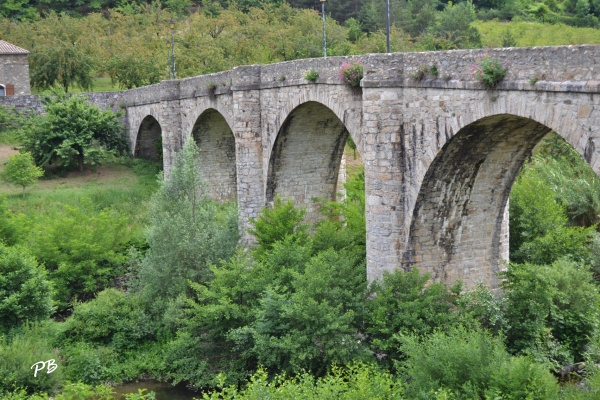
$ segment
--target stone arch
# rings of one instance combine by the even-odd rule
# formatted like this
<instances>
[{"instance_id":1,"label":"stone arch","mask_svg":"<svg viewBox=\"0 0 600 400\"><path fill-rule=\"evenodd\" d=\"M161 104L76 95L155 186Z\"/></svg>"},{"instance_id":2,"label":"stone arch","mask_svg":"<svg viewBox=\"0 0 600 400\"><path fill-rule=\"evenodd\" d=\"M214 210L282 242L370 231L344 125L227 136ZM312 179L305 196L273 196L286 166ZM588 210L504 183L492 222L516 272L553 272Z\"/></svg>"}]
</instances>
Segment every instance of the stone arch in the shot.
<instances>
[{"instance_id":1,"label":"stone arch","mask_svg":"<svg viewBox=\"0 0 600 400\"><path fill-rule=\"evenodd\" d=\"M504 268L503 261L508 258L508 220L507 203L512 185L523 163L531 153L534 146L552 129L548 126L533 119L511 114L495 114L466 124L447 140L430 164L423 178L412 214L409 237L403 259L405 267L415 264L424 272L429 272L434 280L449 283L463 281L468 288L480 282L497 287L496 273ZM573 134L563 132L562 136L568 140ZM578 151L585 154L579 146Z\"/></svg>"},{"instance_id":2,"label":"stone arch","mask_svg":"<svg viewBox=\"0 0 600 400\"><path fill-rule=\"evenodd\" d=\"M214 108L209 108L200 114L191 130L191 136L196 143L200 152L201 174L208 184L209 190L209 196L212 200L219 201L237 200L237 175L235 138L230 125L222 114Z\"/></svg>"},{"instance_id":3,"label":"stone arch","mask_svg":"<svg viewBox=\"0 0 600 400\"><path fill-rule=\"evenodd\" d=\"M320 103L311 101L302 104L292 111L281 126L277 134L269 160L266 187L266 198L267 204L272 203L277 195L285 199L293 199L296 204L307 207L307 220L314 221L318 218L318 206L314 204L313 199L335 200L341 161L345 144L349 134L345 125L331 109Z\"/></svg>"},{"instance_id":4,"label":"stone arch","mask_svg":"<svg viewBox=\"0 0 600 400\"><path fill-rule=\"evenodd\" d=\"M162 159L162 151L163 147L162 142L162 129L160 124L154 116L148 114L140 123L134 146L134 157L139 158L143 158L158 161Z\"/></svg>"},{"instance_id":5,"label":"stone arch","mask_svg":"<svg viewBox=\"0 0 600 400\"><path fill-rule=\"evenodd\" d=\"M274 128L274 135L271 135L271 149L273 148L275 140L282 127L287 121L289 117L297 108L306 103L312 102L319 103L323 106L328 108L346 127L350 136L356 144L358 152L362 155L363 151L362 135L360 135L362 122L362 97L359 92L342 85L333 86L337 91L332 91L332 86L327 86L323 89L317 84L306 85L300 92L295 92L291 95L285 92L280 95L286 99L278 104L277 113Z\"/></svg>"}]
</instances>

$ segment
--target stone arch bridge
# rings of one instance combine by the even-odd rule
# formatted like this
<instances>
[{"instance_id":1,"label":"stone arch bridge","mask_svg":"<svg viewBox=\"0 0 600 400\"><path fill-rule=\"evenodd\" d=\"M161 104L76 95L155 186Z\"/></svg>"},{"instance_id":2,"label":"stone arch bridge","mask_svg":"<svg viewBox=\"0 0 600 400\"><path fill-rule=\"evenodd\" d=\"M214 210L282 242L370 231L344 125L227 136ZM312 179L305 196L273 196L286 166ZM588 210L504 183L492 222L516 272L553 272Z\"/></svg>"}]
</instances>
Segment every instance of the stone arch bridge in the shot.
<instances>
[{"instance_id":1,"label":"stone arch bridge","mask_svg":"<svg viewBox=\"0 0 600 400\"><path fill-rule=\"evenodd\" d=\"M372 280L388 270L416 265L435 279L449 283L461 279L469 288L479 282L496 286L495 275L508 255L508 230L507 203L513 180L536 143L551 130L558 132L583 156L596 173L600 173L600 46L551 47L367 55L353 58L365 65L361 88L350 88L339 83L339 68L348 57L302 60L269 65L240 67L221 73L171 81L123 92L128 128L134 156L158 158L161 150L167 175L175 154L187 140L196 140L202 153L203 171L215 199L238 199L241 229L245 232L249 220L278 195L308 207L308 217L314 217L313 198L334 198L343 172L342 151L348 135L353 138L363 159L365 171L367 238L367 277ZM485 53L508 67L508 74L495 90L486 90L474 79L471 68ZM437 74L415 79L416 70L437 67ZM302 78L306 71L313 69L320 75L314 84Z\"/></svg>"}]
</instances>

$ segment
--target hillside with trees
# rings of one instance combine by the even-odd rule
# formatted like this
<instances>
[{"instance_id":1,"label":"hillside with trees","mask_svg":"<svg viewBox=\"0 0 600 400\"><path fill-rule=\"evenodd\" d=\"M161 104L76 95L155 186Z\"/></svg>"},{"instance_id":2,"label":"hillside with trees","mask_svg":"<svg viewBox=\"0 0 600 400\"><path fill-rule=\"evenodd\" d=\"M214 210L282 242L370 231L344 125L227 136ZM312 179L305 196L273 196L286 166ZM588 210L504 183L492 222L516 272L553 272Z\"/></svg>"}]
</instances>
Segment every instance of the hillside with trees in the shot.
<instances>
[{"instance_id":1,"label":"hillside with trees","mask_svg":"<svg viewBox=\"0 0 600 400\"><path fill-rule=\"evenodd\" d=\"M168 22L173 18L175 23L174 35L178 78L221 71L240 65L271 63L301 58L320 57L322 53L322 32L319 2L302 0L288 1L212 1L166 0L161 2L98 0L7 0L0 5L0 38L31 51L30 62L32 84L35 90L42 91L57 85L67 90L100 90L98 78L110 79L114 86L109 89L130 88L151 84L167 78L171 35ZM451 2L431 0L391 0L391 51L416 51L467 48L600 43L599 22L600 0L548 0L544 1L522 0L465 1ZM326 2L328 56L385 52L385 2L372 0L331 0Z\"/></svg>"}]
</instances>

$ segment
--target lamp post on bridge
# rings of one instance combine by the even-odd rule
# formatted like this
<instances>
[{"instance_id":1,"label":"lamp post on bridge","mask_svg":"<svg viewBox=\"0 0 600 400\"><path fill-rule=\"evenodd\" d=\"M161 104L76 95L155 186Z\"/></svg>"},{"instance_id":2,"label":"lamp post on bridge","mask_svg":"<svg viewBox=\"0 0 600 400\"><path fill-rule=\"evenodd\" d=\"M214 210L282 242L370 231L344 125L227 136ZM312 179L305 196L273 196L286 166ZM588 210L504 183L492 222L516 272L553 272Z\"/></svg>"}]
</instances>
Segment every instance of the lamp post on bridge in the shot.
<instances>
[{"instance_id":1,"label":"lamp post on bridge","mask_svg":"<svg viewBox=\"0 0 600 400\"><path fill-rule=\"evenodd\" d=\"M390 7L389 0L386 0L386 43L387 53L391 53L390 38Z\"/></svg>"},{"instance_id":2,"label":"lamp post on bridge","mask_svg":"<svg viewBox=\"0 0 600 400\"><path fill-rule=\"evenodd\" d=\"M320 0L322 7L322 17L323 37L323 50L324 58L328 57L327 56L326 39L326 34L325 15L325 4L326 0Z\"/></svg>"},{"instance_id":3,"label":"lamp post on bridge","mask_svg":"<svg viewBox=\"0 0 600 400\"><path fill-rule=\"evenodd\" d=\"M174 49L174 33L175 23L172 17L169 23L169 26L171 30L171 52L168 63L169 71L169 79L176 79L176 67Z\"/></svg>"}]
</instances>

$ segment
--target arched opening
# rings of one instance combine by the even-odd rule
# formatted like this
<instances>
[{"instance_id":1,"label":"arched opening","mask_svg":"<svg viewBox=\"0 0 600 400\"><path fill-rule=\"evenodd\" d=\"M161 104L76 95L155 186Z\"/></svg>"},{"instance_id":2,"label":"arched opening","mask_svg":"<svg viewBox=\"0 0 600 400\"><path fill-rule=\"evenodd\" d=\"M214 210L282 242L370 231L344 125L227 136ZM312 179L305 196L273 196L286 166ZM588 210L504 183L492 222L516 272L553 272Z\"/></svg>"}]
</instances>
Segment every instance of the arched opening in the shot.
<instances>
[{"instance_id":1,"label":"arched opening","mask_svg":"<svg viewBox=\"0 0 600 400\"><path fill-rule=\"evenodd\" d=\"M224 201L237 200L237 180L235 139L232 130L222 115L214 109L209 109L202 113L198 118L192 130L192 136L198 146L200 153L201 175L208 184L210 198L215 201Z\"/></svg>"},{"instance_id":2,"label":"arched opening","mask_svg":"<svg viewBox=\"0 0 600 400\"><path fill-rule=\"evenodd\" d=\"M337 191L342 157L349 133L341 120L328 107L316 102L307 102L294 109L286 119L280 128L271 153L269 163L266 190L266 200L269 205L278 196L284 199L293 199L296 204L307 208L306 220L315 222L318 218L318 205L314 203L314 199L335 200Z\"/></svg>"},{"instance_id":3,"label":"arched opening","mask_svg":"<svg viewBox=\"0 0 600 400\"><path fill-rule=\"evenodd\" d=\"M152 116L148 115L143 120L138 131L135 147L135 151L134 156L137 158L143 158L156 161L162 160L162 129L158 121Z\"/></svg>"},{"instance_id":4,"label":"arched opening","mask_svg":"<svg viewBox=\"0 0 600 400\"><path fill-rule=\"evenodd\" d=\"M409 237L404 257L405 267L416 263L423 272L429 272L434 280L449 283L461 281L468 287L472 287L481 281L494 287L498 285L496 273L503 268L503 260L508 259L508 217L507 206L511 187L521 167L537 143L549 132L550 128L530 119L504 114L483 118L463 128L443 146L429 167L421 186L413 212Z\"/></svg>"},{"instance_id":5,"label":"arched opening","mask_svg":"<svg viewBox=\"0 0 600 400\"><path fill-rule=\"evenodd\" d=\"M6 91L5 86L0 84L0 97L5 97L6 95Z\"/></svg>"}]
</instances>

